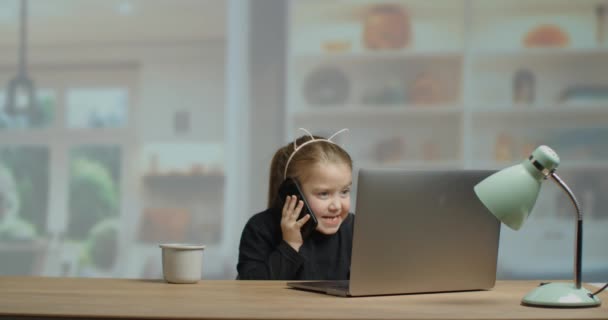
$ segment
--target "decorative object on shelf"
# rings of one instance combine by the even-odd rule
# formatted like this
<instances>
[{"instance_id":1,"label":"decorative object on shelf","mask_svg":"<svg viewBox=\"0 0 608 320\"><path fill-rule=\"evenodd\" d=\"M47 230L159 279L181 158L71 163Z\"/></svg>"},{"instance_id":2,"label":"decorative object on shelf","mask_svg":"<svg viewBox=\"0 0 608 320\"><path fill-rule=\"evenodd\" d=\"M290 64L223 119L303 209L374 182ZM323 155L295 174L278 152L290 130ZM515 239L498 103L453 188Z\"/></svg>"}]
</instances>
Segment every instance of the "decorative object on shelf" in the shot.
<instances>
[{"instance_id":1,"label":"decorative object on shelf","mask_svg":"<svg viewBox=\"0 0 608 320\"><path fill-rule=\"evenodd\" d=\"M524 142L521 147L521 151L519 155L517 156L524 157L531 154L534 150L538 143Z\"/></svg>"},{"instance_id":2,"label":"decorative object on shelf","mask_svg":"<svg viewBox=\"0 0 608 320\"><path fill-rule=\"evenodd\" d=\"M192 219L190 210L185 208L167 207L162 208L148 208L144 209L139 231L139 240L148 243L156 243L162 241L171 241L180 242L186 240L190 224Z\"/></svg>"},{"instance_id":3,"label":"decorative object on shelf","mask_svg":"<svg viewBox=\"0 0 608 320\"><path fill-rule=\"evenodd\" d=\"M383 164L388 164L401 162L405 159L405 155L406 143L404 138L400 136L394 136L377 142L374 148L375 156L377 161Z\"/></svg>"},{"instance_id":4,"label":"decorative object on shelf","mask_svg":"<svg viewBox=\"0 0 608 320\"><path fill-rule=\"evenodd\" d=\"M174 115L173 128L175 133L178 134L185 134L189 132L190 130L190 112L187 110L179 110L174 113Z\"/></svg>"},{"instance_id":5,"label":"decorative object on shelf","mask_svg":"<svg viewBox=\"0 0 608 320\"><path fill-rule=\"evenodd\" d=\"M569 44L569 36L563 29L556 25L549 24L545 24L536 27L527 33L524 39L524 43L525 47L531 48L548 47L567 47Z\"/></svg>"},{"instance_id":6,"label":"decorative object on shelf","mask_svg":"<svg viewBox=\"0 0 608 320\"><path fill-rule=\"evenodd\" d=\"M193 163L190 168L190 175L201 175L205 174L208 170L208 169L204 164L200 163Z\"/></svg>"},{"instance_id":7,"label":"decorative object on shelf","mask_svg":"<svg viewBox=\"0 0 608 320\"><path fill-rule=\"evenodd\" d=\"M512 136L502 131L497 137L495 145L495 160L498 162L508 162L512 160L513 156L512 152L513 146L513 140Z\"/></svg>"},{"instance_id":8,"label":"decorative object on shelf","mask_svg":"<svg viewBox=\"0 0 608 320\"><path fill-rule=\"evenodd\" d=\"M406 101L406 97L405 92L403 89L403 82L395 80L387 81L387 82L379 88L371 89L364 93L361 99L362 104L367 105L403 105Z\"/></svg>"},{"instance_id":9,"label":"decorative object on shelf","mask_svg":"<svg viewBox=\"0 0 608 320\"><path fill-rule=\"evenodd\" d=\"M531 70L527 69L519 69L513 77L513 103L518 104L530 104L534 102L535 96L535 77Z\"/></svg>"},{"instance_id":10,"label":"decorative object on shelf","mask_svg":"<svg viewBox=\"0 0 608 320\"><path fill-rule=\"evenodd\" d=\"M442 99L441 95L441 91L440 82L437 76L436 76L430 72L420 72L415 78L409 89L409 94L410 102L416 105L426 105L424 106L432 105L440 103Z\"/></svg>"},{"instance_id":11,"label":"decorative object on shelf","mask_svg":"<svg viewBox=\"0 0 608 320\"><path fill-rule=\"evenodd\" d=\"M324 106L333 105L342 105L347 102L350 92L350 81L344 72L340 69L336 67L320 67L308 74L304 82L303 91L303 96L310 105Z\"/></svg>"},{"instance_id":12,"label":"decorative object on shelf","mask_svg":"<svg viewBox=\"0 0 608 320\"><path fill-rule=\"evenodd\" d=\"M603 45L606 39L605 33L606 31L606 5L604 4L598 4L596 7L595 11L596 15L596 40L598 45Z\"/></svg>"},{"instance_id":13,"label":"decorative object on shelf","mask_svg":"<svg viewBox=\"0 0 608 320\"><path fill-rule=\"evenodd\" d=\"M331 53L338 53L347 52L351 50L352 45L350 41L344 40L333 40L329 41L326 41L322 43L322 48L324 52Z\"/></svg>"},{"instance_id":14,"label":"decorative object on shelf","mask_svg":"<svg viewBox=\"0 0 608 320\"><path fill-rule=\"evenodd\" d=\"M573 283L542 283L522 299L522 304L529 306L552 307L595 307L601 304L597 295L607 287L605 286L593 293L582 287L581 273L582 269L583 216L576 198L570 189L555 172L560 162L558 155L550 148L544 145L538 147L527 159L518 164L499 171L480 182L474 188L476 195L495 217L512 229L519 230L530 214L538 197L542 181L551 178L565 191L574 206L576 215L574 279Z\"/></svg>"},{"instance_id":15,"label":"decorative object on shelf","mask_svg":"<svg viewBox=\"0 0 608 320\"><path fill-rule=\"evenodd\" d=\"M363 37L364 46L368 49L376 50L381 49L400 49L406 47L411 41L411 24L407 10L400 6L395 4L379 4L370 8L365 17Z\"/></svg>"},{"instance_id":16,"label":"decorative object on shelf","mask_svg":"<svg viewBox=\"0 0 608 320\"><path fill-rule=\"evenodd\" d=\"M602 85L574 85L566 88L560 95L559 101L571 105L596 105L599 103L608 103L608 86Z\"/></svg>"},{"instance_id":17,"label":"decorative object on shelf","mask_svg":"<svg viewBox=\"0 0 608 320\"><path fill-rule=\"evenodd\" d=\"M422 156L423 160L428 161L435 161L439 159L440 157L440 150L439 146L437 142L433 140L427 140L429 141L425 141L422 145Z\"/></svg>"}]
</instances>

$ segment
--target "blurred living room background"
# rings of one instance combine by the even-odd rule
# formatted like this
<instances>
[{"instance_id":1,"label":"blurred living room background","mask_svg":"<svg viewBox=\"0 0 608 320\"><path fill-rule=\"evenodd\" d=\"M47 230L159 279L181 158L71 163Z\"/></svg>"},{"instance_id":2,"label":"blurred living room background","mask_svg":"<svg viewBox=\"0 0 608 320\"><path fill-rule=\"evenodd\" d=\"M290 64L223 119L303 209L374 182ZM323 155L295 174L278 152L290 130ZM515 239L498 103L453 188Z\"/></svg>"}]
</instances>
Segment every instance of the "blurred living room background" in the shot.
<instances>
[{"instance_id":1,"label":"blurred living room background","mask_svg":"<svg viewBox=\"0 0 608 320\"><path fill-rule=\"evenodd\" d=\"M546 144L556 150L563 163L557 170L579 199L584 214L583 281L608 282L608 113L608 0L423 0L377 1L364 0L0 0L0 275L19 275L162 278L159 243L180 242L205 244L202 274L206 279L235 279L239 237L247 218L266 208L268 165L275 149L300 135L300 127L325 136L346 127L351 130L338 138L355 160L354 180L360 167L396 167L412 169L500 169L524 160L537 145ZM575 214L567 196L555 184L546 182L529 222L518 232L502 227L497 276L502 279L571 279L573 270ZM356 184L352 204L355 212Z\"/></svg>"}]
</instances>

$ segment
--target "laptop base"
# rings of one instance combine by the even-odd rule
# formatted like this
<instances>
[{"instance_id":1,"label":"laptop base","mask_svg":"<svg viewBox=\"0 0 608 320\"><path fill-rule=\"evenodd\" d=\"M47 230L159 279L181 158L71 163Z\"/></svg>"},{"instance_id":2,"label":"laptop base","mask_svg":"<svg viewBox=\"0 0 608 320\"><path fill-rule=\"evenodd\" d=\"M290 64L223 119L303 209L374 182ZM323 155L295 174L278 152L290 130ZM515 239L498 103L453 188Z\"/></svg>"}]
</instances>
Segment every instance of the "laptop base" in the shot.
<instances>
[{"instance_id":1,"label":"laptop base","mask_svg":"<svg viewBox=\"0 0 608 320\"><path fill-rule=\"evenodd\" d=\"M311 281L291 282L287 282L287 286L296 289L324 293L331 295L338 296L346 297L351 296L349 292L349 280L337 280L335 281Z\"/></svg>"}]
</instances>

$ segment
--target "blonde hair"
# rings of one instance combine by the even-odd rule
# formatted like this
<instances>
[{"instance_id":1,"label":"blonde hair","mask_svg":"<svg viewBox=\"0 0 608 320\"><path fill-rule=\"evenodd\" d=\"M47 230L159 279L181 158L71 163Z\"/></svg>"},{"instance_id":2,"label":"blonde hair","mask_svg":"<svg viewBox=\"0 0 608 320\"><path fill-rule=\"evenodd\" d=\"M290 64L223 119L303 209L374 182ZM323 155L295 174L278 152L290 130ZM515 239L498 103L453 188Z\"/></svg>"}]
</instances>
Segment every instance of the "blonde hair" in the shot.
<instances>
[{"instance_id":1,"label":"blonde hair","mask_svg":"<svg viewBox=\"0 0 608 320\"><path fill-rule=\"evenodd\" d=\"M278 196L279 187L286 177L295 178L302 181L306 176L309 169L320 163L329 163L346 164L352 171L352 160L349 154L340 146L320 136L303 135L295 140L280 148L275 153L271 162L269 179L268 200L268 207L279 207L281 202ZM318 140L314 143L304 144L312 140Z\"/></svg>"}]
</instances>

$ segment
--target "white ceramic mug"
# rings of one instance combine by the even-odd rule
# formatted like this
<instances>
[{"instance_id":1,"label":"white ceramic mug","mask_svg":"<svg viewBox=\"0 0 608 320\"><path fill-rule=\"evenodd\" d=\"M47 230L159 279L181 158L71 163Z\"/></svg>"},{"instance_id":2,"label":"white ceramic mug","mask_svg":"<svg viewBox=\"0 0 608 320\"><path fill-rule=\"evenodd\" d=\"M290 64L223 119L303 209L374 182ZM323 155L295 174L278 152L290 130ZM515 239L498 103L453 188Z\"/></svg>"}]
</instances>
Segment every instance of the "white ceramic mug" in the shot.
<instances>
[{"instance_id":1,"label":"white ceramic mug","mask_svg":"<svg viewBox=\"0 0 608 320\"><path fill-rule=\"evenodd\" d=\"M162 261L163 275L165 280L170 283L196 283L201 279L202 269L202 252L205 247L204 245L182 244L161 244L162 252Z\"/></svg>"}]
</instances>

